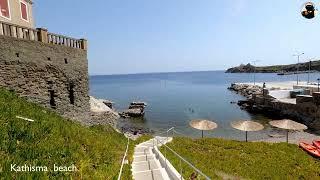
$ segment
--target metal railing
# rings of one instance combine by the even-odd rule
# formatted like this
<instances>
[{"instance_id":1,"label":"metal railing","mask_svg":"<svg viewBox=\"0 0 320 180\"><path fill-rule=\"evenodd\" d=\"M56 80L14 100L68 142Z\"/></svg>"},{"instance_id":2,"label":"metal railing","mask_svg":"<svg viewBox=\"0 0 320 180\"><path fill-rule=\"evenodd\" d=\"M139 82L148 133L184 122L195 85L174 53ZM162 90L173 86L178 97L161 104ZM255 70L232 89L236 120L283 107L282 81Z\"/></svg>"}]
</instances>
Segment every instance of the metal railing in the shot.
<instances>
[{"instance_id":1,"label":"metal railing","mask_svg":"<svg viewBox=\"0 0 320 180\"><path fill-rule=\"evenodd\" d=\"M119 171L118 180L122 179L121 178L123 168L125 159L126 159L129 145L129 140L130 142L129 138L126 139L128 139L125 153L122 160L121 166Z\"/></svg>"},{"instance_id":2,"label":"metal railing","mask_svg":"<svg viewBox=\"0 0 320 180\"><path fill-rule=\"evenodd\" d=\"M167 155L167 151L169 150L174 156L178 157L179 161L179 167L180 179L182 180L183 178L183 171L182 162L186 163L187 165L201 176L208 180L210 180L211 179L200 170L197 168L190 162L184 158L172 149L166 145L167 144L161 142L157 137L158 136L165 134L166 134L167 142L169 138L169 134L171 130L172 132L172 137L174 136L174 132L175 133L186 136L184 134L176 131L174 127L171 128L163 132L156 135L154 135L154 141L156 138L157 143L156 146L158 146L159 142L163 147L164 145L164 149L165 167L166 165L165 169L168 169L168 165L167 160L168 162ZM153 140L154 145L155 147L155 143Z\"/></svg>"}]
</instances>

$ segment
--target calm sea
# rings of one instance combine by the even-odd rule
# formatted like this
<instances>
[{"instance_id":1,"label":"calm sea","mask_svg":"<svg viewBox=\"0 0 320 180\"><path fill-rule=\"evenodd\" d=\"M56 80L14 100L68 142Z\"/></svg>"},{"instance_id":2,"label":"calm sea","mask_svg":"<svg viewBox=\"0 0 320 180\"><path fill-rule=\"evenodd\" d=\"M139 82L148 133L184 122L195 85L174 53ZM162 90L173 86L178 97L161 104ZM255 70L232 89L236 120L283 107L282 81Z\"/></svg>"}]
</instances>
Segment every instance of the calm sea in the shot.
<instances>
[{"instance_id":1,"label":"calm sea","mask_svg":"<svg viewBox=\"0 0 320 180\"><path fill-rule=\"evenodd\" d=\"M90 76L90 94L96 97L111 100L115 103L115 108L119 111L126 109L131 101L143 101L148 103L145 116L144 118L121 120L119 124L128 123L134 126L148 128L156 132L160 132L171 127L175 127L177 131L189 136L199 136L201 132L189 127L189 121L193 119L201 118L213 120L218 124L218 128L212 131L205 132L205 136L238 139L243 139L244 133L230 128L230 122L239 119L252 119L262 123L266 126L264 131L249 134L249 138L253 139L264 138L268 136L266 135L274 130L268 125L269 119L261 115L254 115L242 110L235 104L229 103L244 98L226 89L233 82L253 82L253 74L237 74L225 73L221 71L211 71L207 72L192 72L170 73L137 74L127 75L116 75ZM279 76L275 74L262 74L258 73L256 76L256 82L285 81L292 81L296 80L296 75L283 76ZM310 80L316 81L320 74L310 74ZM300 74L300 80L307 81L307 74Z\"/></svg>"}]
</instances>

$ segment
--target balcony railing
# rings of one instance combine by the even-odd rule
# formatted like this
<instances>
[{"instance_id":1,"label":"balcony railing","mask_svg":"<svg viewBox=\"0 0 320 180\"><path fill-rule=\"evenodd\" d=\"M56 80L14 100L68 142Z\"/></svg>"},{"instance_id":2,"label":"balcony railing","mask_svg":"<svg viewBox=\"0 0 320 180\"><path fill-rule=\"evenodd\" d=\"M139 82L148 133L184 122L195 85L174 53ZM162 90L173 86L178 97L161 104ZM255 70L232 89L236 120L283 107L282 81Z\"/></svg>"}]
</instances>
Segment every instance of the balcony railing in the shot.
<instances>
[{"instance_id":1,"label":"balcony railing","mask_svg":"<svg viewBox=\"0 0 320 180\"><path fill-rule=\"evenodd\" d=\"M87 50L87 40L83 39L77 39L61 35L50 33L46 29L42 28L39 28L35 29L21 26L5 22L0 21L0 35L8 36L20 39L22 39L34 41L39 41L45 43L61 45L68 47Z\"/></svg>"}]
</instances>

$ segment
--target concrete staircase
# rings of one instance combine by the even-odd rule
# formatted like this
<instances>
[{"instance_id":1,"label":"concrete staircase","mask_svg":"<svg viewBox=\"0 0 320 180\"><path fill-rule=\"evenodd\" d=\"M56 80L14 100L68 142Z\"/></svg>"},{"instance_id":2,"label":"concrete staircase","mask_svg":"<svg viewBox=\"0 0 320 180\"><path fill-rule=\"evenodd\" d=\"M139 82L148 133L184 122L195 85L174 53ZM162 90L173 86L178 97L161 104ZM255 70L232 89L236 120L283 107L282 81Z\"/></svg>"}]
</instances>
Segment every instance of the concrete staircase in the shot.
<instances>
[{"instance_id":1,"label":"concrete staircase","mask_svg":"<svg viewBox=\"0 0 320 180\"><path fill-rule=\"evenodd\" d=\"M162 137L156 137L157 139L151 139L140 144L135 147L134 152L132 167L132 171L133 179L138 180L170 180L170 179L166 170L160 163L153 151L154 146L159 146L163 143L164 144L172 140L172 138ZM157 143L157 140L160 141L160 143Z\"/></svg>"}]
</instances>

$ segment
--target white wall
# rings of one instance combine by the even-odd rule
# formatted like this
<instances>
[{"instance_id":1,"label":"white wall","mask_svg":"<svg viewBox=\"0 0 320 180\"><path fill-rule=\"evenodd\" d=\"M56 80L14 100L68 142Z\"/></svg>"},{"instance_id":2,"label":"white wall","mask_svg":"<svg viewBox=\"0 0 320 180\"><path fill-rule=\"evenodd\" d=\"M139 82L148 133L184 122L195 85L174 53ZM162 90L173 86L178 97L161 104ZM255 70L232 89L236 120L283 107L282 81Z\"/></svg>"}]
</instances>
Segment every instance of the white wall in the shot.
<instances>
[{"instance_id":1,"label":"white wall","mask_svg":"<svg viewBox=\"0 0 320 180\"><path fill-rule=\"evenodd\" d=\"M290 91L292 90L269 90L269 95L275 98L280 99L286 98L290 98Z\"/></svg>"}]
</instances>

